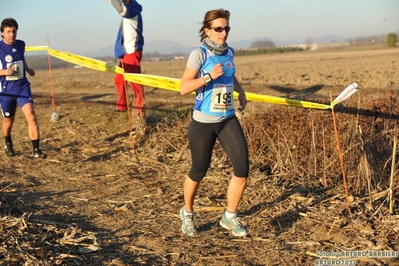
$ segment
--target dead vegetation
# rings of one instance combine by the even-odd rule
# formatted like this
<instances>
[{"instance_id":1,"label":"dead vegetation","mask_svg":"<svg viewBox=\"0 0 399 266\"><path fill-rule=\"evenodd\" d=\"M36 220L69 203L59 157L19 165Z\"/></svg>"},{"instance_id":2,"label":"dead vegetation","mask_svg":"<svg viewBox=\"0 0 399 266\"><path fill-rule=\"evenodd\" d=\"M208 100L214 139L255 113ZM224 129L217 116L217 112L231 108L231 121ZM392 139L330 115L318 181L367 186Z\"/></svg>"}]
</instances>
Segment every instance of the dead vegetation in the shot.
<instances>
[{"instance_id":1,"label":"dead vegetation","mask_svg":"<svg viewBox=\"0 0 399 266\"><path fill-rule=\"evenodd\" d=\"M32 81L42 134L42 146L49 156L47 161L30 160L30 146L23 117L18 113L13 135L17 157L8 159L2 152L2 179L0 185L0 265L314 265L322 252L366 251L368 255L340 258L355 261L360 265L399 265L398 258L373 256L372 251L399 251L399 218L397 210L398 194L396 141L398 115L397 96L398 82L397 50L310 53L237 58L238 76L248 91L278 96L328 103L330 93L336 97L351 81L358 81L360 91L335 108L340 144L343 152L344 172L348 182L349 204L345 195L341 165L330 111L271 105L267 103L251 103L240 118L249 144L251 166L249 183L240 207L240 213L251 235L242 239L234 237L217 225L225 205L225 192L232 171L228 158L219 145L215 147L212 165L201 186L196 202L196 223L200 232L199 237L189 238L181 234L178 212L183 203L182 182L190 166L187 132L193 98L154 88L146 88L147 110L145 134L140 136L133 119L130 127L126 113L113 113L115 97L111 74L82 69L54 70L55 106L61 120L54 122L49 120L52 111L48 72L40 70ZM185 62L162 62L145 64L143 72L179 78ZM395 204L390 214L390 194Z\"/></svg>"}]
</instances>

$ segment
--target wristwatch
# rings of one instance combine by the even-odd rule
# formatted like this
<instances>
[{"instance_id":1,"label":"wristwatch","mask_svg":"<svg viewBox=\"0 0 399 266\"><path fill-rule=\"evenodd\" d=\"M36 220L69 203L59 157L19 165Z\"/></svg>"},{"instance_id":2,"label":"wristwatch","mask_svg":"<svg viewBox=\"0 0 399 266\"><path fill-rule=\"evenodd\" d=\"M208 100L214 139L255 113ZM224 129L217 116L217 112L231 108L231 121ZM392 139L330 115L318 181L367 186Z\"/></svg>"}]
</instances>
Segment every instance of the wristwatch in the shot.
<instances>
[{"instance_id":1,"label":"wristwatch","mask_svg":"<svg viewBox=\"0 0 399 266\"><path fill-rule=\"evenodd\" d=\"M212 80L212 78L210 74L208 73L206 73L203 77L204 80L206 84L210 83Z\"/></svg>"}]
</instances>

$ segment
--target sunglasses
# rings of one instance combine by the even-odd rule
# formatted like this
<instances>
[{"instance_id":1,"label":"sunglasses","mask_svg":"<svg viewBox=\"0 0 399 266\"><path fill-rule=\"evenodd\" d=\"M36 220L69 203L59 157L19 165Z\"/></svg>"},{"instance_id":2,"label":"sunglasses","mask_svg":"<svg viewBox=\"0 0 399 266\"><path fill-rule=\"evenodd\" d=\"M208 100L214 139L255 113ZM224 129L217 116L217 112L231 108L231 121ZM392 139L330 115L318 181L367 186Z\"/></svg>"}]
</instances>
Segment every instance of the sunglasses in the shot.
<instances>
[{"instance_id":1,"label":"sunglasses","mask_svg":"<svg viewBox=\"0 0 399 266\"><path fill-rule=\"evenodd\" d=\"M220 33L224 31L225 30L227 34L229 32L231 28L229 27L231 26L225 26L227 27L222 28L224 27L211 27L211 29L212 29L216 32Z\"/></svg>"}]
</instances>

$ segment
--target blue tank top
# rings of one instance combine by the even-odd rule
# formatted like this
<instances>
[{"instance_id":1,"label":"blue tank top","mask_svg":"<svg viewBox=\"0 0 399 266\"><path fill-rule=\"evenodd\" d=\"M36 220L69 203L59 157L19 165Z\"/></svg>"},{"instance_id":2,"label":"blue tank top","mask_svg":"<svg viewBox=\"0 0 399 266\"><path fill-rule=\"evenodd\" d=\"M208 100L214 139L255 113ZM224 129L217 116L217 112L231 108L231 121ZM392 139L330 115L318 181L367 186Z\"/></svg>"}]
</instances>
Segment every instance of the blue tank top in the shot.
<instances>
[{"instance_id":1,"label":"blue tank top","mask_svg":"<svg viewBox=\"0 0 399 266\"><path fill-rule=\"evenodd\" d=\"M213 80L212 81L196 91L196 101L193 109L201 112L205 114L217 117L229 117L235 114L234 97L233 98L234 86L233 78L235 74L235 67L233 62L234 54L233 50L229 47L226 55L215 55L209 51L206 47L202 45L201 48L203 50L205 57L204 62L200 69L200 75L202 76L207 73L209 73L214 66L219 63L223 64L223 68L224 74L218 78Z\"/></svg>"}]
</instances>

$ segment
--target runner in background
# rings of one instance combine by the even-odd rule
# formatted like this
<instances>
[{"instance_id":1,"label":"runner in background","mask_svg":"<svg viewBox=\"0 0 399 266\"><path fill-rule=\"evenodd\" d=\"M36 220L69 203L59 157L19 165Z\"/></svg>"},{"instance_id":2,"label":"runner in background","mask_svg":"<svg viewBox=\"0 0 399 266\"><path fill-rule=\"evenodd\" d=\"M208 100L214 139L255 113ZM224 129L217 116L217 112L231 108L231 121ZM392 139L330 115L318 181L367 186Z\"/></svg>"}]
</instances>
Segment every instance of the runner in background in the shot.
<instances>
[{"instance_id":1,"label":"runner in background","mask_svg":"<svg viewBox=\"0 0 399 266\"><path fill-rule=\"evenodd\" d=\"M25 58L25 42L17 39L18 24L16 20L12 18L5 18L1 24L1 33L2 39L0 42L0 105L3 118L3 131L5 138L5 151L8 156L15 156L13 144L11 136L12 127L14 123L17 103L19 105L26 118L28 125L28 129L29 137L31 141L33 149L33 157L43 159L47 157L39 148L39 127L33 105L33 100L29 81L26 76L27 72L31 77L35 76L35 71L28 67Z\"/></svg>"}]
</instances>

